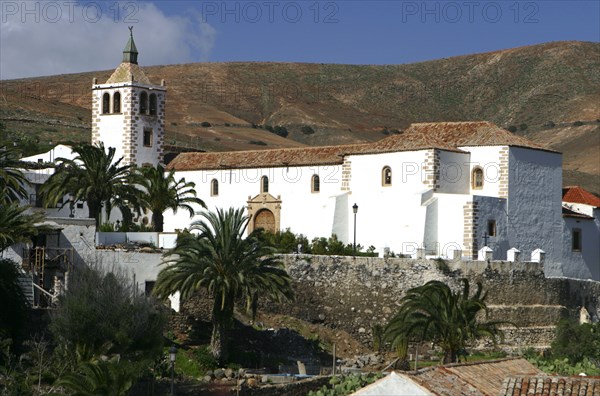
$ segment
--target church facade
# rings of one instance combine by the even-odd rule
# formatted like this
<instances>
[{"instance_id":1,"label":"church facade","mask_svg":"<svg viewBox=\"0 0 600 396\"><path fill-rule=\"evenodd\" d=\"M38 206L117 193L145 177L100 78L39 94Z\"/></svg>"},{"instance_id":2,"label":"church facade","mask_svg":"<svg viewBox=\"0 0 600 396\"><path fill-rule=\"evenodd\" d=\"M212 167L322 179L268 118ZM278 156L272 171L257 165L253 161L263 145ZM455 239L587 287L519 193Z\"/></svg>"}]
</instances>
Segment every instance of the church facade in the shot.
<instances>
[{"instance_id":1,"label":"church facade","mask_svg":"<svg viewBox=\"0 0 600 396\"><path fill-rule=\"evenodd\" d=\"M357 243L366 248L372 246L382 255L394 253L414 257L440 257L446 259L492 259L497 260L544 261L547 275L600 279L600 202L588 199L584 214L576 207L565 213L562 195L562 158L560 153L549 150L486 121L415 123L402 132L373 143L332 146L230 152L182 153L167 165L177 176L196 183L196 192L209 208L245 207L250 217L249 232L259 227L274 232L288 230L311 238L335 235L345 243ZM123 53L123 61L105 84L93 83L92 143L116 148L116 158L123 157L123 162L145 167L163 163L166 91L165 83L152 84L137 63L138 54L132 35ZM186 229L198 216L190 219L185 211L165 213L165 232Z\"/></svg>"}]
</instances>

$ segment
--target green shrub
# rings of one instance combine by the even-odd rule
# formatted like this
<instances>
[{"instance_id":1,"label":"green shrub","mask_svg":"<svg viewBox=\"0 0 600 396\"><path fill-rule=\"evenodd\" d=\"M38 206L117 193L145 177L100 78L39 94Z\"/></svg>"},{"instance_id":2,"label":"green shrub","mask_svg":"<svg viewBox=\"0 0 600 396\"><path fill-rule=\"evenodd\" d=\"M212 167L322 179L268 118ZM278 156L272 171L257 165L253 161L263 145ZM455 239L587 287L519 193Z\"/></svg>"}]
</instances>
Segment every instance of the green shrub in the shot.
<instances>
[{"instance_id":1,"label":"green shrub","mask_svg":"<svg viewBox=\"0 0 600 396\"><path fill-rule=\"evenodd\" d=\"M581 121L575 121L573 124L573 126L578 127L583 125L583 122Z\"/></svg>"},{"instance_id":2,"label":"green shrub","mask_svg":"<svg viewBox=\"0 0 600 396\"><path fill-rule=\"evenodd\" d=\"M250 143L249 144L257 145L261 146L265 146L268 144L263 141L259 141L261 140L257 141L252 140L248 142Z\"/></svg>"},{"instance_id":3,"label":"green shrub","mask_svg":"<svg viewBox=\"0 0 600 396\"><path fill-rule=\"evenodd\" d=\"M517 127L513 125L512 125L508 127L507 130L512 133L515 133L517 131Z\"/></svg>"},{"instance_id":4,"label":"green shrub","mask_svg":"<svg viewBox=\"0 0 600 396\"><path fill-rule=\"evenodd\" d=\"M210 127L212 126L211 123L207 122L208 121L204 121L199 124L203 127Z\"/></svg>"},{"instance_id":5,"label":"green shrub","mask_svg":"<svg viewBox=\"0 0 600 396\"><path fill-rule=\"evenodd\" d=\"M106 272L98 267L90 267L81 267L74 271L69 281L69 288L59 301L58 307L52 315L50 329L57 342L71 349L81 345L91 351L96 351L109 345L109 352L125 355L133 355L146 354L153 357L161 353L165 318L159 303L139 293L131 280L121 272Z\"/></svg>"},{"instance_id":6,"label":"green shrub","mask_svg":"<svg viewBox=\"0 0 600 396\"><path fill-rule=\"evenodd\" d=\"M305 125L301 127L301 132L306 135L310 135L315 133L314 129L311 126Z\"/></svg>"},{"instance_id":7,"label":"green shrub","mask_svg":"<svg viewBox=\"0 0 600 396\"><path fill-rule=\"evenodd\" d=\"M553 357L560 358L568 358L570 362L574 364L582 361L586 358L592 358L599 359L600 364L600 323L596 323L592 324L586 323L580 325L568 320L561 320L556 329L556 337L551 346L551 352Z\"/></svg>"}]
</instances>

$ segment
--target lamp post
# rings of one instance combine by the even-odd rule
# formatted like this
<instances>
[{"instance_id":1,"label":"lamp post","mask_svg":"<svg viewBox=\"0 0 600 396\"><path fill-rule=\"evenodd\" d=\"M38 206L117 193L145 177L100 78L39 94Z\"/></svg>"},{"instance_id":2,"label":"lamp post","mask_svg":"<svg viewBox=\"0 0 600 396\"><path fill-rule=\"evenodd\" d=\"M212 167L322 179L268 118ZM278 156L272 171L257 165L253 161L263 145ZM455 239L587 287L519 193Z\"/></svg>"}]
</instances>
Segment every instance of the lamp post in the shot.
<instances>
[{"instance_id":1,"label":"lamp post","mask_svg":"<svg viewBox=\"0 0 600 396\"><path fill-rule=\"evenodd\" d=\"M358 209L358 206L355 202L354 205L352 207L354 215L354 237L353 246L354 256L356 256L356 217Z\"/></svg>"},{"instance_id":2,"label":"lamp post","mask_svg":"<svg viewBox=\"0 0 600 396\"><path fill-rule=\"evenodd\" d=\"M173 345L169 350L169 357L171 364L171 396L175 396L174 389L174 369L176 358L177 351L177 347Z\"/></svg>"},{"instance_id":3,"label":"lamp post","mask_svg":"<svg viewBox=\"0 0 600 396\"><path fill-rule=\"evenodd\" d=\"M69 216L70 218L74 218L74 197L71 195L69 198L69 208L70 212Z\"/></svg>"}]
</instances>

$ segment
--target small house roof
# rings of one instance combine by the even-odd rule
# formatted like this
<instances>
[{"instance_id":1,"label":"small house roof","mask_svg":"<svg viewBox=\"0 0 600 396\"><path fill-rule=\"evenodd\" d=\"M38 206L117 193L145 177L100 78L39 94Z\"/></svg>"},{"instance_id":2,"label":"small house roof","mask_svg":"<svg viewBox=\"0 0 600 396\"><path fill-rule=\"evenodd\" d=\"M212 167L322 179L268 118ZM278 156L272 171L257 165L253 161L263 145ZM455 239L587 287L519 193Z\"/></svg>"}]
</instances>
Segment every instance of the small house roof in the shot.
<instances>
[{"instance_id":1,"label":"small house roof","mask_svg":"<svg viewBox=\"0 0 600 396\"><path fill-rule=\"evenodd\" d=\"M600 207L600 198L590 192L579 186L567 186L563 188L563 195L562 200L563 202L584 204L596 207Z\"/></svg>"}]
</instances>

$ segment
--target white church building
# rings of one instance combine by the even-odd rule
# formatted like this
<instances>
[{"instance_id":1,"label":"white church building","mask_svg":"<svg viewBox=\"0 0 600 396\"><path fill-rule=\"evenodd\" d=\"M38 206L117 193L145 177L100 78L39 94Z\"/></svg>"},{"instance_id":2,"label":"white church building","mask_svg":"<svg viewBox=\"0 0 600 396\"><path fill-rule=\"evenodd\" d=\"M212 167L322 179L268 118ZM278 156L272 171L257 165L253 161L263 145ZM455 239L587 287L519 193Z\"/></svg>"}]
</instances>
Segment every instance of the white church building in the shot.
<instances>
[{"instance_id":1,"label":"white church building","mask_svg":"<svg viewBox=\"0 0 600 396\"><path fill-rule=\"evenodd\" d=\"M167 167L176 171L176 177L196 182L196 192L209 208L245 207L251 218L249 231L260 227L273 232L288 229L311 238L335 235L343 242L375 247L380 254L391 252L402 255L478 259L486 246L495 260L519 259L523 261L544 260L547 275L600 279L600 203L592 200L586 208L572 207L569 213L563 213L562 186L562 158L560 153L549 150L486 121L415 123L401 133L373 143L347 145L229 152L180 153ZM166 89L165 83L152 84L137 63L138 53L131 35L123 54L123 61L105 83L99 84L95 79L92 88L92 142L116 148L117 157L124 156L124 162L145 166L163 163ZM165 232L187 228L197 217L190 219L185 211L165 213Z\"/></svg>"}]
</instances>

